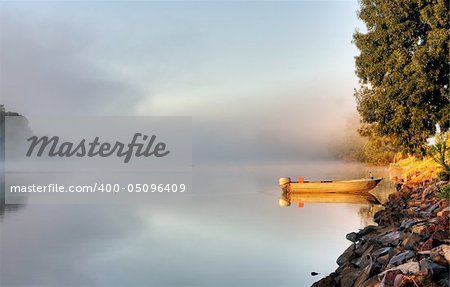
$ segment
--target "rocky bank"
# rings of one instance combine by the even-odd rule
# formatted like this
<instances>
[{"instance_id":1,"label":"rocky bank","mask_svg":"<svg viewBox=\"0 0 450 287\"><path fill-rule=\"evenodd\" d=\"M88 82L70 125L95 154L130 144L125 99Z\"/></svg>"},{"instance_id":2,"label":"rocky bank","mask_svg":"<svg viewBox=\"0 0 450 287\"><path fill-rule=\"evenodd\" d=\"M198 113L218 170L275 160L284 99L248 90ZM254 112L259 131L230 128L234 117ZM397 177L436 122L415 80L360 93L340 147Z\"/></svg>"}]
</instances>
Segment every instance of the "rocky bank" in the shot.
<instances>
[{"instance_id":1,"label":"rocky bank","mask_svg":"<svg viewBox=\"0 0 450 287\"><path fill-rule=\"evenodd\" d=\"M368 226L358 232L351 232L345 237L352 243L337 260L338 268L331 274L312 285L314 287L326 287L340 286L344 287L385 286L449 286L450 239L449 228L450 208L448 199L443 199L437 196L441 187L449 184L448 181L422 183L412 187L397 185L398 192L390 195L388 202L383 205L384 209L374 214L374 221L378 224Z\"/></svg>"}]
</instances>

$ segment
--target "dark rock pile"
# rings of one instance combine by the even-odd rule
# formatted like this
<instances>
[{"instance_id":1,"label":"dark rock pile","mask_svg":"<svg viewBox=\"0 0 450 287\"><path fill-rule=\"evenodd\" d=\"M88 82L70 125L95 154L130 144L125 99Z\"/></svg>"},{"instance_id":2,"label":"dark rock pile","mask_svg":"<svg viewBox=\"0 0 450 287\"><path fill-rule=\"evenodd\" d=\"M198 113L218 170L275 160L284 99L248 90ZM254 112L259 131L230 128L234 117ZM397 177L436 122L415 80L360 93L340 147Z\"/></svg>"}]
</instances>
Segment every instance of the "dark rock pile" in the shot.
<instances>
[{"instance_id":1,"label":"dark rock pile","mask_svg":"<svg viewBox=\"0 0 450 287\"><path fill-rule=\"evenodd\" d=\"M437 195L441 186L450 184L447 182L440 182L436 183L424 183L414 188L403 186L398 192L391 195L388 202L384 204L384 209L374 214L374 220L378 225L371 225L357 232L348 233L346 238L353 243L337 260L338 267L336 271L311 286L316 287L325 286L329 287L338 286L348 287L357 286L393 286L397 287L406 286L449 286L450 239L449 228L450 208L448 199L441 199Z\"/></svg>"}]
</instances>

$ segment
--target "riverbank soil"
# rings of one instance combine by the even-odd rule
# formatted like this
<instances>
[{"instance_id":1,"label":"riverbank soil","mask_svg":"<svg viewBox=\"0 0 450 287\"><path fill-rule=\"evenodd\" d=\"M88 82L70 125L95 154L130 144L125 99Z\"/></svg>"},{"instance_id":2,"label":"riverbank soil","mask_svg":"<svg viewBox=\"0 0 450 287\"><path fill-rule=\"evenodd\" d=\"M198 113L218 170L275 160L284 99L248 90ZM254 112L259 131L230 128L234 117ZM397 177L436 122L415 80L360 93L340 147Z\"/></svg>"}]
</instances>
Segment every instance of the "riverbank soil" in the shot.
<instances>
[{"instance_id":1,"label":"riverbank soil","mask_svg":"<svg viewBox=\"0 0 450 287\"><path fill-rule=\"evenodd\" d=\"M347 234L346 238L352 243L337 260L338 268L331 274L312 285L314 287L330 287L337 286L348 287L381 286L385 287L390 286L400 287L409 286L449 286L450 240L449 228L450 210L448 198L444 198L438 193L450 183L446 181L427 181L411 186L398 184L396 193L391 194L383 209L374 215L374 221L379 225L370 225L359 231Z\"/></svg>"}]
</instances>

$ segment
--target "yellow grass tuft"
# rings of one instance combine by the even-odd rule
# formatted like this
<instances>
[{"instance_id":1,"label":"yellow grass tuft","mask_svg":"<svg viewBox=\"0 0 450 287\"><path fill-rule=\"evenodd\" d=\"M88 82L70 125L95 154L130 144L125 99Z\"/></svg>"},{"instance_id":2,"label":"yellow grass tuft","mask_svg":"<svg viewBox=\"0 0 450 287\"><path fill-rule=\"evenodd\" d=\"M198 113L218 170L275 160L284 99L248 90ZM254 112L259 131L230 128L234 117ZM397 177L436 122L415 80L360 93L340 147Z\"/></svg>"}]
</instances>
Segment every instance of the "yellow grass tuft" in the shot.
<instances>
[{"instance_id":1,"label":"yellow grass tuft","mask_svg":"<svg viewBox=\"0 0 450 287\"><path fill-rule=\"evenodd\" d=\"M390 165L390 174L391 180L398 181L402 179L405 185L415 185L422 182L432 180L438 177L439 173L442 171L442 167L437 163L430 157L426 157L422 159L418 159L411 156Z\"/></svg>"}]
</instances>

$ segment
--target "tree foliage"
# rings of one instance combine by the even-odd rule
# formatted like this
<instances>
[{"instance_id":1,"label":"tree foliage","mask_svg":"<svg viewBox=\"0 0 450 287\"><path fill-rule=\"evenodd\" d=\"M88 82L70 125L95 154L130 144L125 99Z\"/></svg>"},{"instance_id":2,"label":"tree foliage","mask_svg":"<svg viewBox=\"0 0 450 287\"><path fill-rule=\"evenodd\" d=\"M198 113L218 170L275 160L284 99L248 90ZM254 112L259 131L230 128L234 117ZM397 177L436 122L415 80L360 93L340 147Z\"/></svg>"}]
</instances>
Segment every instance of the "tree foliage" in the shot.
<instances>
[{"instance_id":1,"label":"tree foliage","mask_svg":"<svg viewBox=\"0 0 450 287\"><path fill-rule=\"evenodd\" d=\"M396 146L409 153L423 153L427 138L435 133L437 123L444 130L449 128L450 113L449 94L449 28L449 0L361 0L358 16L366 25L367 32L356 31L352 37L361 54L356 57L356 73L360 80L360 87L355 93L358 111L364 124L372 127L376 135L392 137Z\"/></svg>"}]
</instances>

